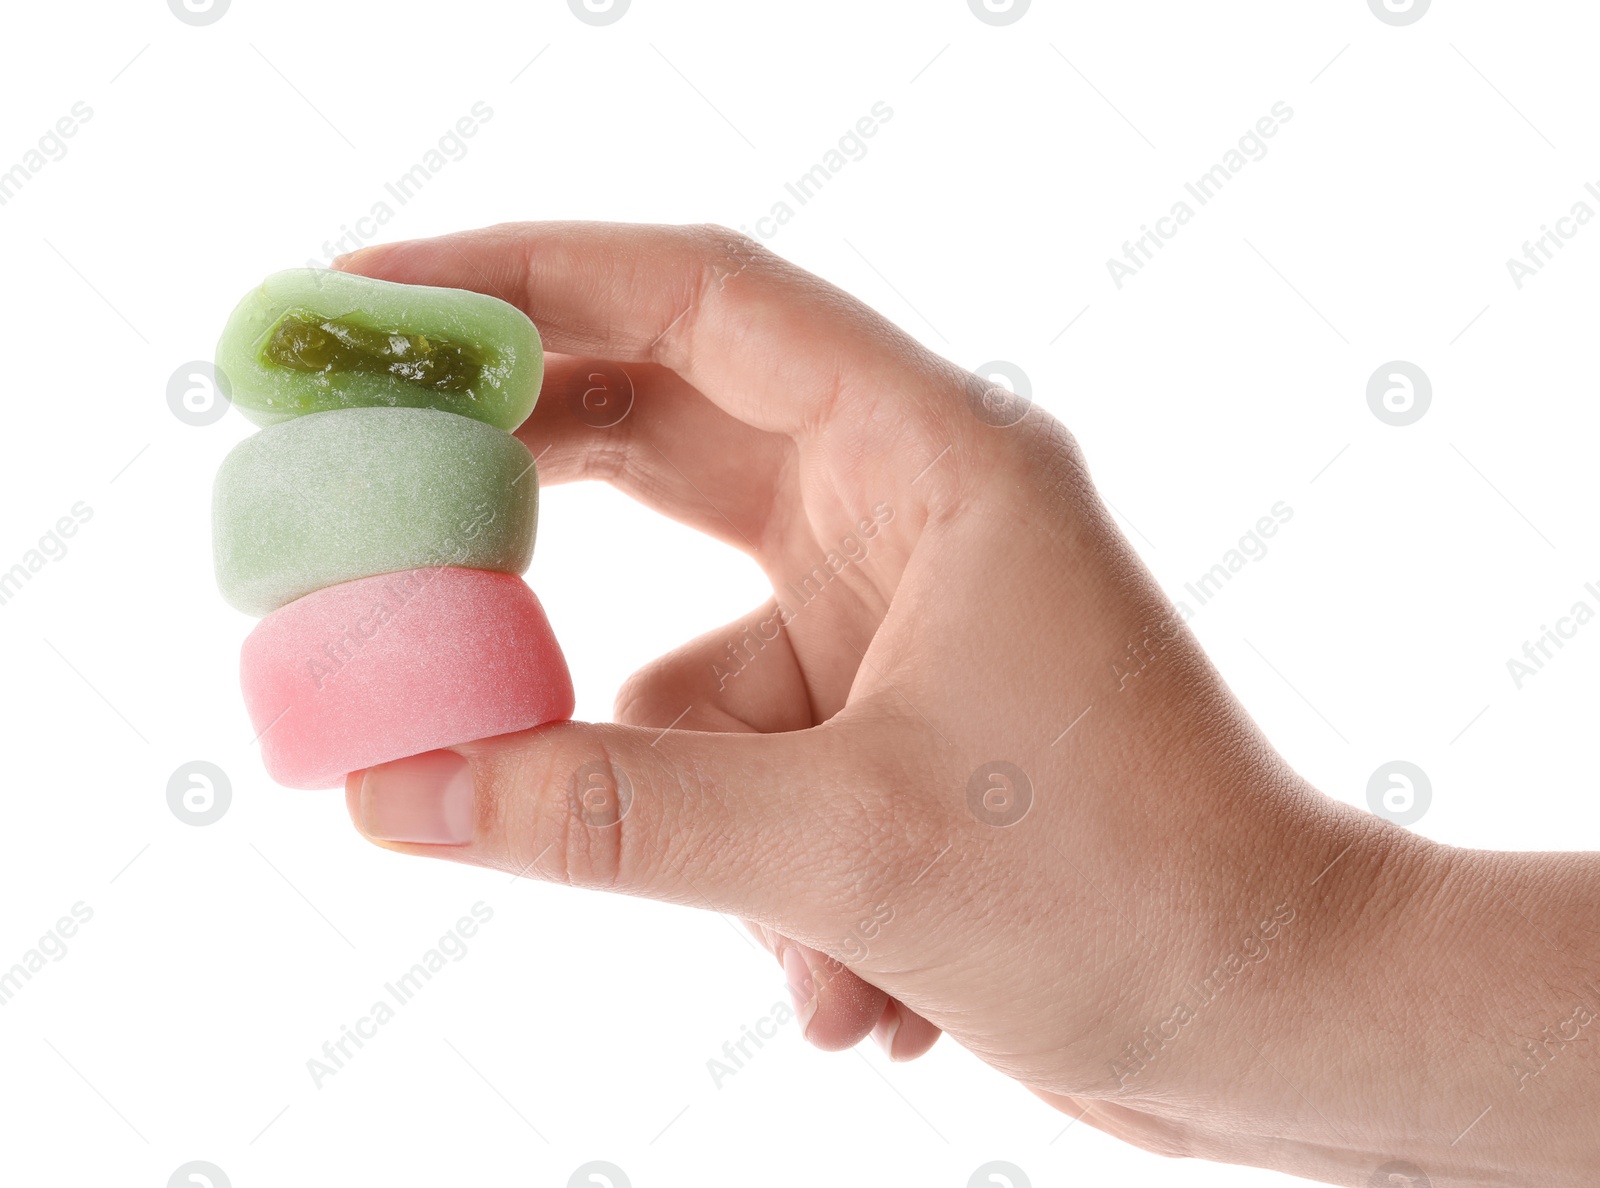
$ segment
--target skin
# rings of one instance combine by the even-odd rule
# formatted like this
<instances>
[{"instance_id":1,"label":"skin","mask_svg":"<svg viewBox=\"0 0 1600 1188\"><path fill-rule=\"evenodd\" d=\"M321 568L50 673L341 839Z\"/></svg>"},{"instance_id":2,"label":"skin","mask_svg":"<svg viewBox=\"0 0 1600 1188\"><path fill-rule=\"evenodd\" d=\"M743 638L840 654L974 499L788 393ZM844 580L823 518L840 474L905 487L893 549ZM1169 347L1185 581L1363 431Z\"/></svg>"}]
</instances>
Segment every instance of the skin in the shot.
<instances>
[{"instance_id":1,"label":"skin","mask_svg":"<svg viewBox=\"0 0 1600 1188\"><path fill-rule=\"evenodd\" d=\"M472 769L474 838L458 846L382 840L384 798L406 761L350 776L346 793L356 826L388 849L742 916L790 974L808 1040L834 1050L873 1034L900 1060L925 1052L943 1032L1062 1111L1149 1151L1266 1167L1330 1183L1364 1185L1382 1165L1407 1160L1438 1186L1580 1185L1600 1166L1600 1069L1586 1040L1600 1034L1600 865L1593 854L1502 854L1442 846L1320 794L1288 767L1228 689L1104 508L1071 433L1039 407L1016 408L851 297L727 229L536 222L364 249L338 266L385 280L476 289L519 305L539 327L551 354L540 403L520 432L547 483L601 478L655 509L752 555L788 605L782 628L730 678L727 648L779 611L777 599L647 665L618 693L615 724L565 723L457 747ZM634 795L620 823L592 826L570 808L573 773L593 763ZM600 429L573 411L598 371L634 385L632 413ZM803 603L790 590L832 554L847 561ZM998 759L1021 771L1022 782L987 781L978 769Z\"/></svg>"}]
</instances>

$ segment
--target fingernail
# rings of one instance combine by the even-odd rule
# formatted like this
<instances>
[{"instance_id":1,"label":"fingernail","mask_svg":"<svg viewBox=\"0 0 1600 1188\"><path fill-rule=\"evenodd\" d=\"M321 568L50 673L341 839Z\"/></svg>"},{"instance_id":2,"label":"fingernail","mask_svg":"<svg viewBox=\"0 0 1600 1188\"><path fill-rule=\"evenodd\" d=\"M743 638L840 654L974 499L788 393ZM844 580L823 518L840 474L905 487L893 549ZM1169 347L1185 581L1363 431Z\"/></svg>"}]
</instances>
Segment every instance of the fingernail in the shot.
<instances>
[{"instance_id":1,"label":"fingernail","mask_svg":"<svg viewBox=\"0 0 1600 1188\"><path fill-rule=\"evenodd\" d=\"M369 249L360 247L354 251L341 254L333 258L330 263L330 267L337 270L344 270L349 264L357 259Z\"/></svg>"},{"instance_id":2,"label":"fingernail","mask_svg":"<svg viewBox=\"0 0 1600 1188\"><path fill-rule=\"evenodd\" d=\"M874 1040L890 1059L894 1060L894 1042L901 1024L900 1012L891 1005L873 1029L872 1035Z\"/></svg>"},{"instance_id":3,"label":"fingernail","mask_svg":"<svg viewBox=\"0 0 1600 1188\"><path fill-rule=\"evenodd\" d=\"M368 769L363 775L361 791L361 816L363 833L375 840L432 844L462 844L473 840L474 792L471 769L466 760L454 752L438 750Z\"/></svg>"},{"instance_id":4,"label":"fingernail","mask_svg":"<svg viewBox=\"0 0 1600 1188\"><path fill-rule=\"evenodd\" d=\"M794 945L785 949L783 960L783 969L791 992L802 1039L806 1038L811 1023L816 1013L818 1005L815 982L812 972L803 955Z\"/></svg>"}]
</instances>

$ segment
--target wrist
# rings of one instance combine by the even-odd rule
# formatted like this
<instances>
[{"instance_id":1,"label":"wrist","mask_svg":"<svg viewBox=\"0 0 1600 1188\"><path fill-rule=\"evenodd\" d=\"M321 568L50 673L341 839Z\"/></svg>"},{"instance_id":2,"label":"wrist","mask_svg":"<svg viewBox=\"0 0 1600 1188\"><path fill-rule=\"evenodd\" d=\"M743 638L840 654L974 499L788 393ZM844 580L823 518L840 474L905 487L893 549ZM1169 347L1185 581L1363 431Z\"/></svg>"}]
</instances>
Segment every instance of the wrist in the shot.
<instances>
[{"instance_id":1,"label":"wrist","mask_svg":"<svg viewBox=\"0 0 1600 1188\"><path fill-rule=\"evenodd\" d=\"M1600 920L1600 860L1589 854L1517 854L1457 849L1429 841L1347 807L1328 804L1325 824L1276 866L1295 914L1281 929L1274 952L1249 971L1231 1002L1219 996L1212 1033L1173 1062L1163 1092L1177 1092L1188 1153L1342 1183L1357 1183L1387 1164L1412 1164L1437 1185L1586 1184L1600 1154L1593 1118L1600 1099L1600 1063L1587 1058L1600 1034L1600 969L1595 922ZM1317 845L1331 850L1323 868L1304 862Z\"/></svg>"}]
</instances>

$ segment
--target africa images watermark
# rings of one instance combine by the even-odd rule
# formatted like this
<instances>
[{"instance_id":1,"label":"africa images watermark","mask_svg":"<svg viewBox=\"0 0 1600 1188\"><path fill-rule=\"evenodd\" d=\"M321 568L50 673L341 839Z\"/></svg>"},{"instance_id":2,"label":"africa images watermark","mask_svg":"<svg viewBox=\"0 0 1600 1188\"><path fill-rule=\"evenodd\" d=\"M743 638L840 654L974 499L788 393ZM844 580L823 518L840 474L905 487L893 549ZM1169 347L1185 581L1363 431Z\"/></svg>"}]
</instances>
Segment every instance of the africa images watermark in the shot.
<instances>
[{"instance_id":1,"label":"africa images watermark","mask_svg":"<svg viewBox=\"0 0 1600 1188\"><path fill-rule=\"evenodd\" d=\"M32 978L46 968L46 959L53 963L62 961L69 952L68 941L75 937L80 927L93 919L93 908L81 900L72 904L68 914L60 917L20 959L0 975L0 1006L8 1005Z\"/></svg>"},{"instance_id":2,"label":"africa images watermark","mask_svg":"<svg viewBox=\"0 0 1600 1188\"><path fill-rule=\"evenodd\" d=\"M1192 610L1186 602L1177 602L1177 608L1185 623L1193 618L1198 608L1204 606L1222 590L1234 577L1251 563L1262 560L1269 552L1268 540L1276 536L1281 527L1293 518L1294 510L1286 501L1280 500L1271 505L1270 514L1259 517L1252 528L1239 538L1237 545L1225 551L1221 559L1193 582L1185 583L1184 590L1196 600L1197 606Z\"/></svg>"},{"instance_id":3,"label":"africa images watermark","mask_svg":"<svg viewBox=\"0 0 1600 1188\"><path fill-rule=\"evenodd\" d=\"M1281 936L1283 927L1295 920L1296 910L1286 902L1275 905L1272 916L1258 923L1236 951L1229 954L1197 982L1190 982L1170 1013L1152 1026L1147 1026L1110 1061L1110 1070L1120 1088L1154 1064L1164 1050L1177 1041L1204 1009L1213 1003L1249 969L1264 962L1272 953L1272 944Z\"/></svg>"},{"instance_id":4,"label":"africa images watermark","mask_svg":"<svg viewBox=\"0 0 1600 1188\"><path fill-rule=\"evenodd\" d=\"M1540 624L1540 634L1530 641L1524 641L1521 658L1513 656L1506 661L1507 670L1517 690L1522 690L1527 680L1538 675L1568 641L1573 640L1581 629L1596 618L1595 605L1600 604L1600 582L1589 582L1584 585L1584 592L1588 597L1577 600L1567 614L1558 618L1553 628L1546 624Z\"/></svg>"},{"instance_id":5,"label":"africa images watermark","mask_svg":"<svg viewBox=\"0 0 1600 1188\"><path fill-rule=\"evenodd\" d=\"M26 550L19 561L0 573L0 605L5 605L12 601L29 582L52 561L59 561L67 555L69 548L66 541L77 534L78 530L93 517L94 509L84 501L77 501L69 510L70 514L62 516L38 540L36 545Z\"/></svg>"},{"instance_id":6,"label":"africa images watermark","mask_svg":"<svg viewBox=\"0 0 1600 1188\"><path fill-rule=\"evenodd\" d=\"M879 100L837 139L835 146L826 151L820 159L794 181L783 183L787 197L773 203L767 215L756 218L751 225L741 225L739 229L764 241L774 238L796 215L798 207L804 207L850 164L864 159L870 149L866 141L877 135L881 127L892 120L895 110L885 101ZM793 198L795 205L790 205L789 198Z\"/></svg>"},{"instance_id":7,"label":"africa images watermark","mask_svg":"<svg viewBox=\"0 0 1600 1188\"><path fill-rule=\"evenodd\" d=\"M29 183L50 164L58 162L67 157L70 146L65 142L76 136L81 127L92 120L95 111L85 102L79 99L72 107L38 138L34 146L25 151L15 163L0 171L0 207L13 200Z\"/></svg>"},{"instance_id":8,"label":"africa images watermark","mask_svg":"<svg viewBox=\"0 0 1600 1188\"><path fill-rule=\"evenodd\" d=\"M776 1038L779 1028L795 1018L795 1009L790 1005L779 1000L752 1025L741 1024L740 1036L724 1043L719 1056L707 1059L706 1066L715 1088L721 1089L727 1080L746 1068L766 1041ZM827 964L812 970L813 993L818 994L835 977L847 971L849 962L861 962L870 953L870 945L895 918L893 905L884 900L870 909L870 913L853 923L846 935L834 946L840 956L828 958Z\"/></svg>"},{"instance_id":9,"label":"africa images watermark","mask_svg":"<svg viewBox=\"0 0 1600 1188\"><path fill-rule=\"evenodd\" d=\"M1280 127L1293 119L1294 110L1281 99L1237 141L1237 146L1228 150L1219 161L1194 180L1184 184L1185 191L1201 208L1208 204L1252 162L1258 162L1268 154L1267 140L1277 135ZM1120 290L1128 280L1137 275L1180 230L1195 217L1197 210L1184 198L1172 204L1169 214L1156 219L1154 227L1143 223L1139 237L1123 243L1122 258L1108 257L1106 264L1113 285Z\"/></svg>"},{"instance_id":10,"label":"africa images watermark","mask_svg":"<svg viewBox=\"0 0 1600 1188\"><path fill-rule=\"evenodd\" d=\"M740 1036L724 1043L719 1057L711 1057L705 1063L715 1088L721 1089L725 1081L744 1069L757 1052L764 1046L765 1041L776 1038L779 1028L793 1020L796 1014L791 1006L781 1001L775 1001L769 1010L752 1024L741 1024Z\"/></svg>"},{"instance_id":11,"label":"africa images watermark","mask_svg":"<svg viewBox=\"0 0 1600 1188\"><path fill-rule=\"evenodd\" d=\"M341 625L338 634L325 643L318 654L306 660L307 671L318 693L357 657L365 646L406 609L411 600L444 570L460 565L469 554L467 542L473 540L495 518L493 509L488 503L480 503L474 507L475 517L459 525L461 540L447 536L436 552L423 564L406 571L392 574L382 580L382 596L352 621Z\"/></svg>"},{"instance_id":12,"label":"africa images watermark","mask_svg":"<svg viewBox=\"0 0 1600 1188\"><path fill-rule=\"evenodd\" d=\"M1594 1038L1583 1033L1600 1018L1600 988L1591 980L1580 987L1587 1001L1578 1000L1566 1015L1555 1023L1545 1027L1533 1038L1524 1038L1520 1047L1521 1055L1508 1062L1508 1068L1515 1078L1520 1092L1546 1071L1555 1058L1578 1042Z\"/></svg>"},{"instance_id":13,"label":"africa images watermark","mask_svg":"<svg viewBox=\"0 0 1600 1188\"><path fill-rule=\"evenodd\" d=\"M1183 601L1174 602L1172 610L1127 640L1121 653L1110 662L1119 693L1127 690L1135 679L1146 671L1163 651L1182 635L1181 627L1195 619L1199 609L1214 599L1239 572L1268 555L1269 541L1293 518L1294 509L1281 499L1271 506L1269 515L1264 515L1196 581L1185 583L1184 588L1197 602L1196 608Z\"/></svg>"},{"instance_id":14,"label":"africa images watermark","mask_svg":"<svg viewBox=\"0 0 1600 1188\"><path fill-rule=\"evenodd\" d=\"M468 941L495 915L492 908L480 900L471 905L470 915L461 917L405 972L383 986L388 998L379 999L352 1024L341 1025L339 1038L323 1043L320 1057L309 1058L305 1065L319 1091L327 1080L343 1070L364 1045L379 1034L379 1029L397 1017L397 1007L407 1006L431 979L450 963L459 963L469 952Z\"/></svg>"},{"instance_id":15,"label":"africa images watermark","mask_svg":"<svg viewBox=\"0 0 1600 1188\"><path fill-rule=\"evenodd\" d=\"M882 527L894 520L894 508L881 501L871 506L871 517L859 519L855 532L844 534L837 549L829 550L824 558L798 579L786 581L779 591L774 613L752 625L740 624L740 636L726 645L723 660L710 662L719 690L725 689L728 681L742 672L769 643L776 641L801 610L819 596L830 583L852 565L864 563L870 554L870 541L876 538Z\"/></svg>"},{"instance_id":16,"label":"africa images watermark","mask_svg":"<svg viewBox=\"0 0 1600 1188\"><path fill-rule=\"evenodd\" d=\"M464 159L470 151L468 141L493 119L495 111L486 101L479 100L447 130L407 169L383 185L385 196L374 202L366 214L355 219L353 224L341 224L339 236L321 244L324 259L307 259L307 267L324 267L339 256L355 251L378 238L382 228L395 218L398 209L407 205L450 164Z\"/></svg>"},{"instance_id":17,"label":"africa images watermark","mask_svg":"<svg viewBox=\"0 0 1600 1188\"><path fill-rule=\"evenodd\" d=\"M1540 236L1522 243L1522 258L1507 257L1506 268L1516 289L1521 290L1527 281L1541 272L1580 230L1595 218L1595 211L1588 201L1580 199L1572 205L1568 214L1556 219L1554 225L1542 224ZM1600 203L1600 188L1592 181L1585 184L1585 192Z\"/></svg>"}]
</instances>

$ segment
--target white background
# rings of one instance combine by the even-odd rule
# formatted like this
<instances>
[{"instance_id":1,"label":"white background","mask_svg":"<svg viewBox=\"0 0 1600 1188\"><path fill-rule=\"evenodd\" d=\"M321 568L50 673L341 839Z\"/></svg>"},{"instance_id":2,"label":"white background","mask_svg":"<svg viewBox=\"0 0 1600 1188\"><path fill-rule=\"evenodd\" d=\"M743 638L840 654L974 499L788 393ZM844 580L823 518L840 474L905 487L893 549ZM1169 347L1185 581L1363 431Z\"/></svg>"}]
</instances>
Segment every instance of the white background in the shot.
<instances>
[{"instance_id":1,"label":"white background","mask_svg":"<svg viewBox=\"0 0 1600 1188\"><path fill-rule=\"evenodd\" d=\"M750 227L879 100L894 118L769 245L862 298L965 367L1008 359L1077 435L1133 542L1176 599L1280 499L1293 520L1192 622L1217 664L1289 759L1329 794L1359 804L1378 765L1402 757L1428 772L1434 801L1416 829L1456 845L1582 849L1596 838L1594 739L1600 624L1590 625L1519 690L1505 662L1600 580L1592 522L1599 420L1593 350L1600 223L1589 225L1519 291L1504 263L1600 181L1593 135L1593 6L1444 3L1407 28L1384 24L1363 4L1037 4L1008 28L982 24L961 0L775 5L639 0L611 27L586 26L559 0L441 4L237 0L215 25L188 27L158 1L8 5L0 170L12 167L80 100L94 115L0 210L7 348L0 570L11 566L80 500L93 518L0 612L8 807L0 855L0 968L16 960L78 900L94 918L0 1013L3 1180L159 1186L186 1160L213 1160L235 1184L561 1184L586 1159L612 1160L636 1184L962 1184L982 1161L1009 1159L1041 1185L1111 1177L1174 1185L1287 1183L1282 1177L1148 1157L1052 1112L945 1040L922 1062L892 1067L873 1046L833 1056L805 1048L791 1025L719 1089L705 1063L787 997L778 967L726 919L399 857L360 840L338 794L279 790L263 774L237 689L237 648L252 622L223 604L210 573L208 486L222 456L252 428L238 414L196 429L168 411L167 381L186 361L207 359L232 304L268 271L317 261L478 100L493 119L381 232L397 239L528 217L713 222ZM548 490L531 574L576 673L579 717L602 719L632 668L761 601L755 566L593 484ZM305 1064L479 899L495 911L470 948L320 1090ZM1280 100L1295 112L1267 148L1120 290L1105 265ZM1411 427L1387 426L1366 405L1368 376L1392 359L1412 360L1433 380L1432 407ZM220 822L197 829L168 811L167 778L194 758L222 765L234 798Z\"/></svg>"}]
</instances>

